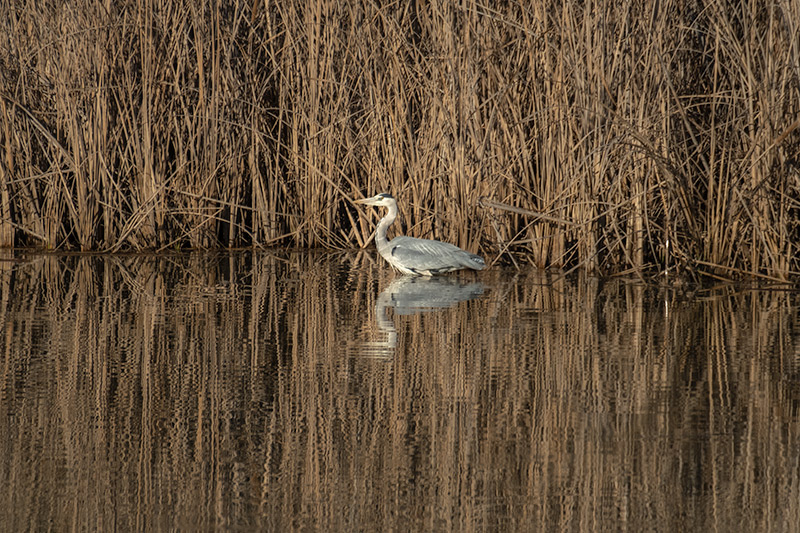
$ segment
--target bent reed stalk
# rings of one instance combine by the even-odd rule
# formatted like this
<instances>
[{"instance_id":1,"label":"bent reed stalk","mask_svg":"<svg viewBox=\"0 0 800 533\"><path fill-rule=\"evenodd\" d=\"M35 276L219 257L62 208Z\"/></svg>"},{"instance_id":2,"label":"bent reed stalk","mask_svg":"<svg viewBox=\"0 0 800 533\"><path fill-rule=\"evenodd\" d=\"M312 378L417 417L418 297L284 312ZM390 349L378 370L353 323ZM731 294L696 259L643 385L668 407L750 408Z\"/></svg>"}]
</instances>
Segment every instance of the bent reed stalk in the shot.
<instances>
[{"instance_id":1,"label":"bent reed stalk","mask_svg":"<svg viewBox=\"0 0 800 533\"><path fill-rule=\"evenodd\" d=\"M177 4L155 0L96 3L82 0L63 6L0 0L4 15L0 35L0 245L99 250L258 246L345 247L366 245L376 219L351 201L388 190L402 200L403 234L443 240L502 261L607 272L668 273L679 271L728 278L741 274L786 279L799 273L800 211L800 5L792 1L697 4L647 1L623 5L594 1L538 4L465 2L399 3L381 7L371 2L190 1Z\"/></svg>"}]
</instances>

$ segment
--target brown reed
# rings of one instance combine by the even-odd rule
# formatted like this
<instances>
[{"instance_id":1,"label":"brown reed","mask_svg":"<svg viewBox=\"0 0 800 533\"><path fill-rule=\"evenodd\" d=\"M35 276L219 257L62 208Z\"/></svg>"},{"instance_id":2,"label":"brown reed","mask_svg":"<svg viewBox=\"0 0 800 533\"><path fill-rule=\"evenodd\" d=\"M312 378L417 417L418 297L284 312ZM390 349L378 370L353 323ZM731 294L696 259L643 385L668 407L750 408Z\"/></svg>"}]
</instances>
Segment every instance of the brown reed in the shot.
<instances>
[{"instance_id":1,"label":"brown reed","mask_svg":"<svg viewBox=\"0 0 800 533\"><path fill-rule=\"evenodd\" d=\"M528 3L435 2L424 4L353 2L168 2L156 0L99 3L80 0L67 6L0 1L0 127L0 245L101 250L291 245L341 248L366 245L375 216L355 208L350 200L386 190L401 198L402 230L411 235L441 239L508 261L602 271L671 272L731 277L750 274L785 279L800 272L800 171L800 84L798 80L800 7L793 1L697 4L676 1ZM479 207L480 197L534 214ZM561 225L539 215L570 222Z\"/></svg>"}]
</instances>

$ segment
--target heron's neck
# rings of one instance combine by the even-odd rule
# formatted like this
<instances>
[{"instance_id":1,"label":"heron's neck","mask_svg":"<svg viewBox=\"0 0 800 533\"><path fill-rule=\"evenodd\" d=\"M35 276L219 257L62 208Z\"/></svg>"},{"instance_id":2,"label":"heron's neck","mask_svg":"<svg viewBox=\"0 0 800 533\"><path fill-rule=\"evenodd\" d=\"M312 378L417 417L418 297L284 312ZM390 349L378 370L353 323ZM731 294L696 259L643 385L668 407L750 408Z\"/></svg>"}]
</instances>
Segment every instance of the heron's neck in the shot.
<instances>
[{"instance_id":1,"label":"heron's neck","mask_svg":"<svg viewBox=\"0 0 800 533\"><path fill-rule=\"evenodd\" d=\"M398 212L396 204L387 206L388 210L386 214L380 221L376 229L376 238L375 236L376 243L379 247L388 244L387 235L387 230L395 220Z\"/></svg>"}]
</instances>

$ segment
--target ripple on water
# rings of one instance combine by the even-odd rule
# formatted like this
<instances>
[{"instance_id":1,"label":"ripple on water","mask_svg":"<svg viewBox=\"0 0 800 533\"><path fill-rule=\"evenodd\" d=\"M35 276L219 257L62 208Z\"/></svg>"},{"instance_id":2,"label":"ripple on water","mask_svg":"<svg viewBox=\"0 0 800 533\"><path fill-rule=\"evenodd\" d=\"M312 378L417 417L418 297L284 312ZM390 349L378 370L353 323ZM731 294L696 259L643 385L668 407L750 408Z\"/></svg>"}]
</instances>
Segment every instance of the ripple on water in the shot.
<instances>
[{"instance_id":1,"label":"ripple on water","mask_svg":"<svg viewBox=\"0 0 800 533\"><path fill-rule=\"evenodd\" d=\"M799 349L798 296L792 292L715 290L687 298L628 282L554 278L537 272L490 270L429 279L396 277L370 252L333 254L281 252L199 255L79 257L43 256L3 275L12 298L0 298L4 338L0 368L0 442L7 490L0 507L10 529L120 528L380 530L481 529L679 529L688 520L702 530L768 529L770 525L800 523L798 448Z\"/></svg>"}]
</instances>

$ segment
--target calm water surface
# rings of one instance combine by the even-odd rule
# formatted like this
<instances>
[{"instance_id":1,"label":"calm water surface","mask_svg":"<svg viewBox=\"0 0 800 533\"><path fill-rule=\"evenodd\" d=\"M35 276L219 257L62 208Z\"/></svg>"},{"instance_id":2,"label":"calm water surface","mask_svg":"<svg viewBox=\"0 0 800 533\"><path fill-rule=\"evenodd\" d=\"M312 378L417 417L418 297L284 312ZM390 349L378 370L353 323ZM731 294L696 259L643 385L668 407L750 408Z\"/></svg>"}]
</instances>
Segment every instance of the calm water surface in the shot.
<instances>
[{"instance_id":1,"label":"calm water surface","mask_svg":"<svg viewBox=\"0 0 800 533\"><path fill-rule=\"evenodd\" d=\"M689 296L627 280L561 279L532 271L494 269L427 280L396 277L372 254L280 253L94 257L30 255L22 262L0 261L0 530L66 530L574 531L788 531L800 525L800 331L797 293L783 290L744 290L728 286L706 288Z\"/></svg>"}]
</instances>

